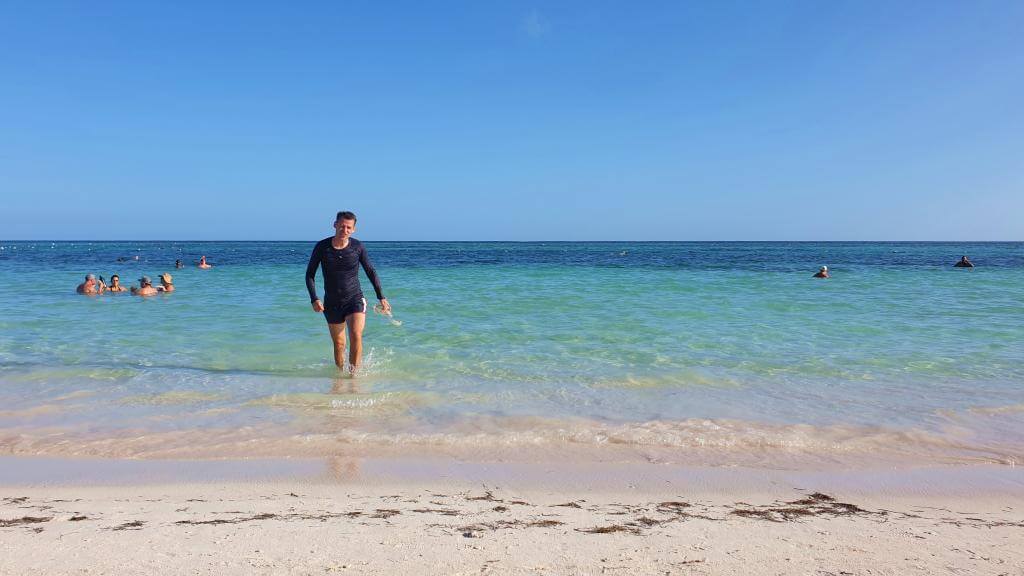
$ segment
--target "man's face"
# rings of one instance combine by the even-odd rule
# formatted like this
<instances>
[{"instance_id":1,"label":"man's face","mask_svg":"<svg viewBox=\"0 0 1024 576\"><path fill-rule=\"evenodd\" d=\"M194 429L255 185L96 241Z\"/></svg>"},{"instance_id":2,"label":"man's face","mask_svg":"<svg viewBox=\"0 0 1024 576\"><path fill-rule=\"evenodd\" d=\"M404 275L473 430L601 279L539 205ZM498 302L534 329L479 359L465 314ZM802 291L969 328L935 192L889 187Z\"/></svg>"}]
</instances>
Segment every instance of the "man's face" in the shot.
<instances>
[{"instance_id":1,"label":"man's face","mask_svg":"<svg viewBox=\"0 0 1024 576\"><path fill-rule=\"evenodd\" d=\"M336 221L334 225L337 233L343 238L347 238L355 231L356 223L354 220L344 219Z\"/></svg>"}]
</instances>

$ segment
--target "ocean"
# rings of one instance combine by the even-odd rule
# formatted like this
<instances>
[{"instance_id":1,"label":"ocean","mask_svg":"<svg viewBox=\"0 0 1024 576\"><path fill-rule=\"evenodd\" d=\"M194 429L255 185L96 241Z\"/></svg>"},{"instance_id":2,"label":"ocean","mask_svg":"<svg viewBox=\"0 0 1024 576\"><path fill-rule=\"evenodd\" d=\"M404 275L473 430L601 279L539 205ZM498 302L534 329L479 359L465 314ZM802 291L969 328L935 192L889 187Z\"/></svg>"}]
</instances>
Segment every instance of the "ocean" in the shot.
<instances>
[{"instance_id":1,"label":"ocean","mask_svg":"<svg viewBox=\"0 0 1024 576\"><path fill-rule=\"evenodd\" d=\"M365 242L400 326L370 312L364 337L365 370L355 379L338 376L324 319L310 309L303 272L315 240L300 242L98 242L0 241L0 454L134 458L233 458L435 454L475 460L577 459L781 468L849 467L1024 462L1024 243L608 242ZM86 273L121 276L124 285L165 272L173 274L176 293L145 299L117 293L88 298L73 291ZM828 265L832 279L810 278L820 265ZM977 268L952 268L965 253ZM194 267L202 254L215 266L208 271ZM364 290L372 304L374 294L364 276Z\"/></svg>"}]
</instances>

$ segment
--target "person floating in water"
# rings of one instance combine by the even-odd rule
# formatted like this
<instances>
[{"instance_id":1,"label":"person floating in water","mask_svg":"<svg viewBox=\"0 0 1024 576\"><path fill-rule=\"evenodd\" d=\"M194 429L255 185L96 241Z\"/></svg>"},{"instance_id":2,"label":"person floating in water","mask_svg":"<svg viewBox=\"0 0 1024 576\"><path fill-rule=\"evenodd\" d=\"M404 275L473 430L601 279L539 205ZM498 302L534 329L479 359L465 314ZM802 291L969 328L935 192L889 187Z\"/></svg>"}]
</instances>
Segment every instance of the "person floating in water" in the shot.
<instances>
[{"instance_id":1,"label":"person floating in water","mask_svg":"<svg viewBox=\"0 0 1024 576\"><path fill-rule=\"evenodd\" d=\"M827 266L821 266L818 272L813 275L814 278L829 278L831 277L828 270Z\"/></svg>"},{"instance_id":2,"label":"person floating in water","mask_svg":"<svg viewBox=\"0 0 1024 576\"><path fill-rule=\"evenodd\" d=\"M367 304L363 295L359 279L360 264L371 282L383 312L391 312L391 307L382 291L380 281L362 242L350 236L356 231L356 216L353 212L343 211L337 213L334 224L335 234L318 242L312 252L306 269L305 280L314 312L321 312L325 316L334 348L334 359L337 367L344 368L347 327L351 372L354 376L360 367L362 347L362 335L365 324ZM321 268L324 284L324 302L317 297L315 280L317 267Z\"/></svg>"},{"instance_id":3,"label":"person floating in water","mask_svg":"<svg viewBox=\"0 0 1024 576\"><path fill-rule=\"evenodd\" d=\"M208 269L213 267L213 266L207 263L205 254L203 257L202 255L198 264L198 268L204 269Z\"/></svg>"},{"instance_id":4,"label":"person floating in water","mask_svg":"<svg viewBox=\"0 0 1024 576\"><path fill-rule=\"evenodd\" d=\"M140 287L131 287L131 294L138 296L152 296L158 293L156 289L152 285L150 278L146 275L139 279Z\"/></svg>"},{"instance_id":5,"label":"person floating in water","mask_svg":"<svg viewBox=\"0 0 1024 576\"><path fill-rule=\"evenodd\" d=\"M175 267L176 269L180 269L184 268L184 265L180 259L177 259L175 262Z\"/></svg>"},{"instance_id":6,"label":"person floating in water","mask_svg":"<svg viewBox=\"0 0 1024 576\"><path fill-rule=\"evenodd\" d=\"M956 267L973 268L974 264L969 261L968 257L965 255L953 266Z\"/></svg>"},{"instance_id":7,"label":"person floating in water","mask_svg":"<svg viewBox=\"0 0 1024 576\"><path fill-rule=\"evenodd\" d=\"M161 292L168 293L176 291L172 282L173 278L170 274L165 272L159 276L160 281L160 285L156 289Z\"/></svg>"},{"instance_id":8,"label":"person floating in water","mask_svg":"<svg viewBox=\"0 0 1024 576\"><path fill-rule=\"evenodd\" d=\"M110 279L111 284L107 287L107 291L110 292L117 293L126 292L127 290L124 286L120 284L118 274L113 274Z\"/></svg>"},{"instance_id":9,"label":"person floating in water","mask_svg":"<svg viewBox=\"0 0 1024 576\"><path fill-rule=\"evenodd\" d=\"M98 283L94 274L87 274L84 279L84 282L76 287L77 294L92 295L102 294L106 290L106 286L101 279Z\"/></svg>"}]
</instances>

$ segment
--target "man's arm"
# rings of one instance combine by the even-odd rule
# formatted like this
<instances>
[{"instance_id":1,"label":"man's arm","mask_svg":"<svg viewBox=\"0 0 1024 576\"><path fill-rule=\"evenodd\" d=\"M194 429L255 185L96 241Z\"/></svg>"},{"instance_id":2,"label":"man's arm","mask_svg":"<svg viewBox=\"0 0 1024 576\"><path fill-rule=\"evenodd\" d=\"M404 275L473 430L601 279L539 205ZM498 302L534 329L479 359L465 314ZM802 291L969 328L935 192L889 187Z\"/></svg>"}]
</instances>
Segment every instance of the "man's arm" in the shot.
<instances>
[{"instance_id":1,"label":"man's arm","mask_svg":"<svg viewBox=\"0 0 1024 576\"><path fill-rule=\"evenodd\" d=\"M381 301L387 300L383 294L379 278L369 258L364 244L360 244L360 262L363 268L371 282L375 291L377 299Z\"/></svg>"},{"instance_id":2,"label":"man's arm","mask_svg":"<svg viewBox=\"0 0 1024 576\"><path fill-rule=\"evenodd\" d=\"M312 252L306 269L305 278L305 282L312 303L318 300L315 283L316 271L321 260L322 250L321 243L318 242Z\"/></svg>"}]
</instances>

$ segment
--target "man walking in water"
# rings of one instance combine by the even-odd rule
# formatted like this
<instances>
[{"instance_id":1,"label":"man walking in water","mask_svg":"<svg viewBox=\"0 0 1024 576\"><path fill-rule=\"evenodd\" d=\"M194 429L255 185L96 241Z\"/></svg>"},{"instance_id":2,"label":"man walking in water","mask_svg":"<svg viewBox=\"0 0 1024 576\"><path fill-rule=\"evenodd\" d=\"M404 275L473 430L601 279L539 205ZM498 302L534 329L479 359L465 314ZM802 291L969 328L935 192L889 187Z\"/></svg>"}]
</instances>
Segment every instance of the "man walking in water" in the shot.
<instances>
[{"instance_id":1,"label":"man walking in water","mask_svg":"<svg viewBox=\"0 0 1024 576\"><path fill-rule=\"evenodd\" d=\"M379 279L362 242L351 237L356 228L356 216L353 212L343 211L337 213L334 225L335 235L319 241L314 248L307 266L305 279L314 312L322 312L326 318L333 343L335 364L343 369L347 327L349 346L349 362L354 376L361 364L362 340L367 304L362 292L358 272L361 264L371 282L384 314L390 312L390 306L382 291ZM324 302L318 298L315 284L316 268L321 267L324 283Z\"/></svg>"}]
</instances>

